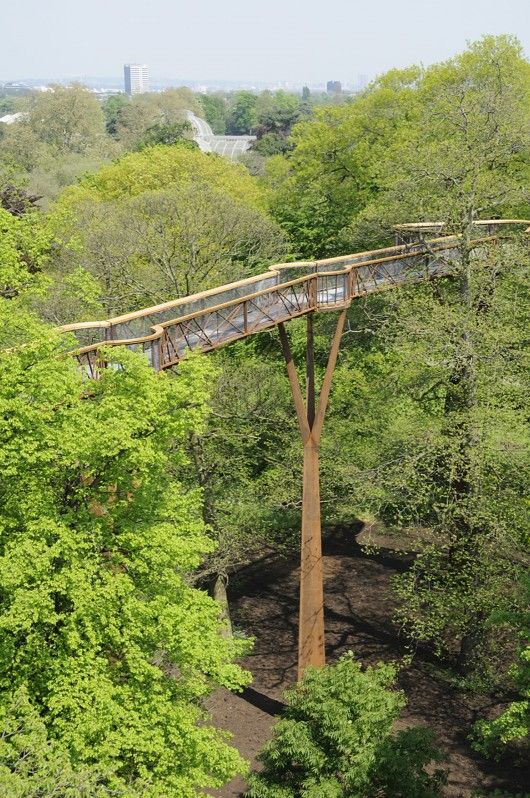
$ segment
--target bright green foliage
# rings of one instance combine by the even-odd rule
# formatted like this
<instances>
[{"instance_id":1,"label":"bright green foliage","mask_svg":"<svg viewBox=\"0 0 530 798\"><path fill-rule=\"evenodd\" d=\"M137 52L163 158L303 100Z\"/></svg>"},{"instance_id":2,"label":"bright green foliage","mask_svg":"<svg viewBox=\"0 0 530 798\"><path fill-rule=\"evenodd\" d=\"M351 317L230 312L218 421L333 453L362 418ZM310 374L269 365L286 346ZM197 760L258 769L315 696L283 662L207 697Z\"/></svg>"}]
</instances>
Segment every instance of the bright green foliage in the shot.
<instances>
[{"instance_id":1,"label":"bright green foliage","mask_svg":"<svg viewBox=\"0 0 530 798\"><path fill-rule=\"evenodd\" d=\"M177 379L153 372L141 356L120 349L108 352L110 365L97 383L84 385L73 360L56 356L67 343L5 302L2 308L0 340L8 346L16 337L18 349L2 352L0 375L1 502L3 508L0 526L0 693L7 729L17 728L22 712L33 729L32 754L44 769L66 758L77 777L95 768L109 792L133 798L195 798L203 786L219 786L243 766L237 753L225 745L223 735L205 724L199 701L217 684L236 689L248 679L233 661L247 646L221 637L218 606L205 594L189 586L187 576L212 548L201 517L201 493L183 488L173 474L184 465L183 444L191 432L201 432L211 373L207 358L184 363ZM13 740L4 751L3 765L16 777L25 779L23 762L13 768ZM29 709L16 709L20 695L28 697ZM49 745L35 724L37 714L44 725ZM32 795L29 783L21 795Z\"/></svg>"},{"instance_id":2,"label":"bright green foliage","mask_svg":"<svg viewBox=\"0 0 530 798\"><path fill-rule=\"evenodd\" d=\"M55 250L53 266L59 291L63 294L64 280L76 266L95 278L108 317L184 296L243 278L267 268L268 264L282 259L287 248L281 229L260 210L209 183L190 182L160 190L147 190L133 197L126 196L110 201L88 201L70 206L66 217L57 217L56 232L64 247ZM64 313L73 310L68 302L59 317L68 320Z\"/></svg>"},{"instance_id":3,"label":"bright green foliage","mask_svg":"<svg viewBox=\"0 0 530 798\"><path fill-rule=\"evenodd\" d=\"M43 284L40 273L47 257L51 243L51 233L48 227L37 213L30 212L22 217L16 217L0 207L0 297L6 299L11 298L30 287L36 289L38 284Z\"/></svg>"},{"instance_id":4,"label":"bright green foliage","mask_svg":"<svg viewBox=\"0 0 530 798\"><path fill-rule=\"evenodd\" d=\"M183 186L192 182L202 182L224 191L234 199L246 202L255 207L263 207L264 199L263 192L243 167L216 156L208 156L199 151L178 144L172 147L161 145L147 148L141 152L128 154L112 165L103 168L95 175L86 177L78 187L69 189L64 195L62 202L65 206L88 199L94 199L100 201L135 196L145 191Z\"/></svg>"},{"instance_id":5,"label":"bright green foliage","mask_svg":"<svg viewBox=\"0 0 530 798\"><path fill-rule=\"evenodd\" d=\"M341 244L338 240L339 233L352 217L362 209L370 199L376 186L379 165L410 109L419 70L413 68L403 71L392 71L382 77L354 102L341 106L316 109L314 121L302 122L294 128L290 141L295 146L284 162L272 158L269 167L269 181L276 190L272 205L272 211L291 236L302 254L309 257L339 254Z\"/></svg>"},{"instance_id":6,"label":"bright green foliage","mask_svg":"<svg viewBox=\"0 0 530 798\"><path fill-rule=\"evenodd\" d=\"M283 231L265 214L265 194L245 168L218 157L205 155L184 141L172 146L158 145L124 157L118 162L83 180L80 185L66 191L50 216L57 240L64 246L55 248L50 269L55 279L50 303L55 319L67 321L90 318L95 309L82 300L75 305L65 295L65 281L73 271L83 270L95 280L104 315L116 315L240 279L265 269L269 263L284 259L287 248Z\"/></svg>"},{"instance_id":7,"label":"bright green foliage","mask_svg":"<svg viewBox=\"0 0 530 798\"><path fill-rule=\"evenodd\" d=\"M521 645L518 663L512 668L512 674L520 696L519 700L512 702L509 706L499 717L489 722L482 720L475 725L476 742L474 747L487 754L500 754L509 742L520 742L528 747L530 743L530 579L527 574L525 581L525 601L522 612L508 619L518 628Z\"/></svg>"},{"instance_id":8,"label":"bright green foliage","mask_svg":"<svg viewBox=\"0 0 530 798\"><path fill-rule=\"evenodd\" d=\"M411 117L403 121L379 168L378 180L380 191L374 201L364 209L354 224L355 235L351 244L369 245L380 240L382 231L388 234L392 224L411 221L445 221L450 231L463 232L473 218L527 218L530 199L528 157L530 145L530 64L523 58L520 44L509 36L485 37L460 55L426 70L414 93Z\"/></svg>"},{"instance_id":9,"label":"bright green foliage","mask_svg":"<svg viewBox=\"0 0 530 798\"><path fill-rule=\"evenodd\" d=\"M517 41L507 36L485 37L459 56L424 70L416 67L384 74L359 96L344 106L316 109L315 120L295 126L290 141L294 148L285 159L271 159L268 181L276 190L271 208L303 254L308 257L379 245L383 231L388 236L391 225L401 221L441 220L460 224L473 207L482 218L515 211L526 218L524 187L528 185L528 130L530 81L529 66ZM355 220L356 235L347 232L351 221Z\"/></svg>"},{"instance_id":10,"label":"bright green foliage","mask_svg":"<svg viewBox=\"0 0 530 798\"><path fill-rule=\"evenodd\" d=\"M0 795L12 798L48 798L53 795L62 798L104 798L111 794L104 785L106 773L97 767L77 766L75 770L68 755L54 739L50 739L45 724L29 700L27 688L22 687L15 691L13 698L7 705L0 705ZM118 796L132 795L127 789L111 793Z\"/></svg>"},{"instance_id":11,"label":"bright green foliage","mask_svg":"<svg viewBox=\"0 0 530 798\"><path fill-rule=\"evenodd\" d=\"M248 798L366 798L380 794L392 798L434 798L440 795L444 775L439 769L429 776L424 769L431 761L441 761L442 757L434 746L432 734L426 729L413 728L393 734L392 725L406 701L401 693L390 689L396 674L393 666L380 664L363 672L350 653L335 665L320 669L308 669L301 683L285 694L288 705L284 715L273 727L273 735L260 757L264 770L250 776Z\"/></svg>"}]
</instances>

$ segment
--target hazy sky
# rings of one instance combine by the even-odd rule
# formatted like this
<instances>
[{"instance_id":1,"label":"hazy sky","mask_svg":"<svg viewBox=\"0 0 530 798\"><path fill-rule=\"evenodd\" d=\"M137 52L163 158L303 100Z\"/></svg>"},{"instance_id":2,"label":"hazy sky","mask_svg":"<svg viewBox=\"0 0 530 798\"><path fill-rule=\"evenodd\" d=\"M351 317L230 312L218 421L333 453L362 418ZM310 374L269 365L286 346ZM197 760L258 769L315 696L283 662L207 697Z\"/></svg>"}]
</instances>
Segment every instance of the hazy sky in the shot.
<instances>
[{"instance_id":1,"label":"hazy sky","mask_svg":"<svg viewBox=\"0 0 530 798\"><path fill-rule=\"evenodd\" d=\"M0 81L27 77L120 76L124 61L148 63L152 77L179 77L198 80L207 79L319 82L329 79L352 81L360 73L373 75L394 67L422 61L426 64L445 58L463 49L467 42L487 33L508 33L518 35L528 55L530 48L530 0L346 0L143 0L0 0L1 45L0 50Z\"/></svg>"}]
</instances>

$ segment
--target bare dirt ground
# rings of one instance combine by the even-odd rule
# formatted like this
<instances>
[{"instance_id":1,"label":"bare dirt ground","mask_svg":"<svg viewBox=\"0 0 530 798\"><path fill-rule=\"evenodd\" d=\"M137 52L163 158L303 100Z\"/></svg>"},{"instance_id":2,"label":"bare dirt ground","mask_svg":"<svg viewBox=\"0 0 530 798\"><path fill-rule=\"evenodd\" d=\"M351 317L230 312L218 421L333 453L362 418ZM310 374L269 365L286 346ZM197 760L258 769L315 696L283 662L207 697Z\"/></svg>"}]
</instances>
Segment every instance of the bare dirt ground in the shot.
<instances>
[{"instance_id":1,"label":"bare dirt ground","mask_svg":"<svg viewBox=\"0 0 530 798\"><path fill-rule=\"evenodd\" d=\"M221 690L210 698L208 705L215 724L233 733L233 743L245 757L254 764L256 755L270 735L271 726L282 707L282 692L296 680L298 587L299 572L297 558L286 560L269 555L240 572L228 585L233 624L256 638L254 652L244 663L254 676L253 684L240 696ZM353 650L365 666L381 660L396 660L406 653L405 645L391 621L393 601L390 591L390 578L405 567L411 559L384 548L373 554L364 553L356 538L355 530L334 529L326 535L324 547L326 640L328 661L332 661L348 650ZM408 704L402 715L403 725L428 725L436 731L440 745L448 757L449 782L446 789L447 798L467 798L474 790L502 788L512 793L530 792L530 771L507 764L499 765L486 761L472 751L467 738L473 721L492 708L488 698L473 696L457 691L435 674L427 655L416 655L412 665L400 673L398 684L407 694ZM245 789L244 781L238 778L222 789L210 793L219 798L239 798Z\"/></svg>"}]
</instances>

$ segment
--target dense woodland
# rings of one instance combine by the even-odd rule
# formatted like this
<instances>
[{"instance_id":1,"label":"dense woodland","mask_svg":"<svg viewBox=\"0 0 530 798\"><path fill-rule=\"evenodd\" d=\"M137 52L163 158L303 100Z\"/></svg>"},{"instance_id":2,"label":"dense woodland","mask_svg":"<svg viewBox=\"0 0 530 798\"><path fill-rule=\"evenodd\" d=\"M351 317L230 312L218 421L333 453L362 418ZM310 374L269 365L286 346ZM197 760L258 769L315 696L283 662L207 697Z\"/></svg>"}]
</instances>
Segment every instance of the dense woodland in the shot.
<instances>
[{"instance_id":1,"label":"dense woodland","mask_svg":"<svg viewBox=\"0 0 530 798\"><path fill-rule=\"evenodd\" d=\"M122 366L87 384L68 355L76 341L55 331L58 324L117 315L258 273L274 262L336 255L393 244L392 224L444 220L447 231L460 234L460 264L443 278L357 300L349 310L322 443L322 510L326 524L374 523L395 538L395 548L417 552L413 564L395 579L396 626L414 651L427 646L451 685L501 699L504 708L470 726L468 736L480 756L530 762L530 529L529 522L528 239L523 227L507 228L501 239L475 244L474 219L529 218L530 66L511 37L486 37L447 62L385 73L354 98L330 98L271 93L198 96L183 88L100 103L81 85L0 102L3 113L24 111L22 120L0 129L0 795L16 798L193 798L245 771L245 762L203 711L203 699L219 686L240 690L252 677L239 663L253 645L242 629L231 635L227 609L216 602L228 577L265 550L295 551L300 529L301 449L277 334L269 331L206 356L190 356L173 372L154 374L142 356L117 347L107 357ZM406 661L362 670L354 654L308 675L287 697L288 706L263 754L263 770L249 779L250 798L433 798L444 794L443 754L429 729L394 730L405 699L391 684ZM205 116L216 133L256 133L255 147L238 164L198 151L183 111ZM324 371L333 316L315 316L317 378ZM288 325L295 359L304 362L305 321Z\"/></svg>"}]
</instances>

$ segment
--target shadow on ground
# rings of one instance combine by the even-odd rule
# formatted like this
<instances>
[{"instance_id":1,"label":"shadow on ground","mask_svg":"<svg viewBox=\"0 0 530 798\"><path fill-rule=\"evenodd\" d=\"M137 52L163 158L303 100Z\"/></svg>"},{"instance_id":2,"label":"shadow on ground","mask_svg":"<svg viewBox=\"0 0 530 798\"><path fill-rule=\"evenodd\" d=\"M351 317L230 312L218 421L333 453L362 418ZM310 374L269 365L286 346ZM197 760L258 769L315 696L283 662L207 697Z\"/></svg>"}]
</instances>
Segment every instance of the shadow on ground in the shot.
<instances>
[{"instance_id":1,"label":"shadow on ground","mask_svg":"<svg viewBox=\"0 0 530 798\"><path fill-rule=\"evenodd\" d=\"M230 581L229 592L233 623L256 638L254 650L244 663L254 674L253 684L238 696L221 689L209 699L208 706L215 724L232 732L234 745L254 764L257 753L269 737L272 724L282 709L282 693L296 680L299 558L280 558L271 553L241 571ZM391 622L394 603L390 590L390 577L410 566L414 555L394 552L389 546L368 553L359 543L362 524L351 527L337 527L327 531L324 543L326 650L328 662L352 649L366 666L381 660L395 660L407 653L406 645ZM449 783L446 789L447 798L462 798L469 796L473 790L502 788L513 793L530 790L530 772L485 761L473 752L467 739L472 724L490 704L487 697L471 697L450 687L433 673L428 652L416 653L413 664L400 672L399 685L406 693L408 702L399 725L429 725L436 731L440 745L448 756ZM239 798L244 792L244 780L237 778L224 788L210 793L219 798Z\"/></svg>"}]
</instances>

